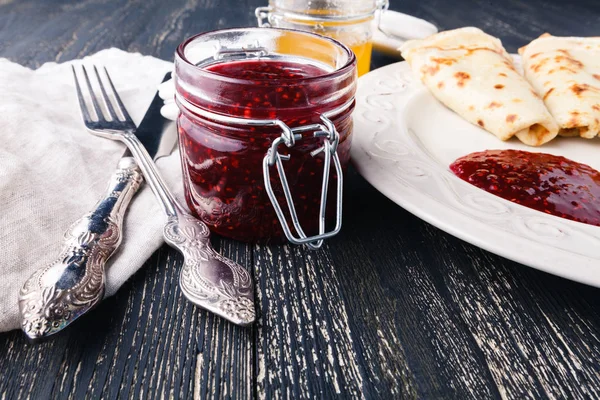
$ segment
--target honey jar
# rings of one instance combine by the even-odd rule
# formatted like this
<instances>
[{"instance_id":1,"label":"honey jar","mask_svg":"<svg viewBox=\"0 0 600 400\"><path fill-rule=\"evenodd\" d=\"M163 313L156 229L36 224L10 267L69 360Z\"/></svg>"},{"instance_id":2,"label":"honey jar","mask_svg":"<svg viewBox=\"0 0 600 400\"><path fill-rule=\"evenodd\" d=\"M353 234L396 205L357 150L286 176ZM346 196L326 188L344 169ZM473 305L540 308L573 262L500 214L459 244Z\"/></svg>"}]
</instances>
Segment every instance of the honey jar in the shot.
<instances>
[{"instance_id":1,"label":"honey jar","mask_svg":"<svg viewBox=\"0 0 600 400\"><path fill-rule=\"evenodd\" d=\"M259 26L289 28L309 31L334 38L351 48L357 57L358 76L369 72L372 49L373 19L379 17L378 10L385 10L389 5L388 0L269 0L269 6L256 8L256 15ZM292 45L308 48L310 43L296 43Z\"/></svg>"}]
</instances>

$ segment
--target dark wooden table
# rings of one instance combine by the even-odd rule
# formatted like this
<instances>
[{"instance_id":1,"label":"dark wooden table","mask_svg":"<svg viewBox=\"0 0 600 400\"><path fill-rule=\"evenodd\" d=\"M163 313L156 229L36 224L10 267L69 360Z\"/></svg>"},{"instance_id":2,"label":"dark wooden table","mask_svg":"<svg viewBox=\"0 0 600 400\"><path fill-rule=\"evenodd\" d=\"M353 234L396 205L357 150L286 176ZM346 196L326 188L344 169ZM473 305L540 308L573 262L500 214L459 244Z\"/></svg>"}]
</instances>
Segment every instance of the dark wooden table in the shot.
<instances>
[{"instance_id":1,"label":"dark wooden table","mask_svg":"<svg viewBox=\"0 0 600 400\"><path fill-rule=\"evenodd\" d=\"M182 299L177 283L181 257L164 245L119 292L86 317L44 344L30 345L18 330L0 335L0 398L174 398L207 397L234 398L339 397L392 398L600 398L600 291L528 268L471 246L419 220L378 193L352 170L347 177L343 232L318 252L287 246L253 246L217 238L215 242L220 251L250 268L256 281L259 322L250 329L236 327L194 307ZM175 46L189 35L217 28L255 25L253 10L268 0L110 1L106 0L66 1L0 0L0 55L33 68L47 61L67 61L113 46L171 60ZM600 4L596 1L502 1L392 0L391 8L429 19L442 30L474 24L501 39L511 52L547 30L556 35L600 35ZM381 56L375 56L373 68L395 60Z\"/></svg>"}]
</instances>

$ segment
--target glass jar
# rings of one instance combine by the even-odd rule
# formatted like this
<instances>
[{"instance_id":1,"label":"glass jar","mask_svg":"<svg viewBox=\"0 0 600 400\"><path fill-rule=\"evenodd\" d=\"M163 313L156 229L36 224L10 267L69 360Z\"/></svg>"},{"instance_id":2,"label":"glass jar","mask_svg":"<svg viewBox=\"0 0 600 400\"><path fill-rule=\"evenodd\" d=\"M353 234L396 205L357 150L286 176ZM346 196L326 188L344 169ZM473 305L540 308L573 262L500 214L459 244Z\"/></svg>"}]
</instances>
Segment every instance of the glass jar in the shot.
<instances>
[{"instance_id":1,"label":"glass jar","mask_svg":"<svg viewBox=\"0 0 600 400\"><path fill-rule=\"evenodd\" d=\"M296 29L309 31L334 38L345 44L353 50L358 60L358 75L361 76L369 71L372 49L373 19L379 16L378 10L386 10L390 3L386 0L269 0L269 6L256 8L256 15L259 26L267 26Z\"/></svg>"},{"instance_id":2,"label":"glass jar","mask_svg":"<svg viewBox=\"0 0 600 400\"><path fill-rule=\"evenodd\" d=\"M180 111L177 121L186 201L191 211L209 225L212 231L224 236L247 242L282 242L286 238L296 244L306 243L313 248L319 247L324 239L337 233L341 226L341 203L343 171L349 160L353 124L351 116L356 88L356 58L350 49L335 40L307 32L268 28L245 28L216 31L197 35L183 42L176 51L174 73L176 92L175 99ZM328 220L335 219L335 228L327 233ZM306 47L292 45L300 41L311 45Z\"/></svg>"}]
</instances>

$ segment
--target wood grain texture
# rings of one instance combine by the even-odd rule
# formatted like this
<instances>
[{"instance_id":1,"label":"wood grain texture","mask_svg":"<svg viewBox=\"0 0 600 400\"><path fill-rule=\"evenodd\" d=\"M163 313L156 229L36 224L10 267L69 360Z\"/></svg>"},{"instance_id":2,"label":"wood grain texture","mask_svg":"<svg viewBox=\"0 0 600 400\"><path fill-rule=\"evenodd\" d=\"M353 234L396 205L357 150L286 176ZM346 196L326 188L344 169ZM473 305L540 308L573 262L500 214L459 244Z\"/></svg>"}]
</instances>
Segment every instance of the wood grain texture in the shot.
<instances>
[{"instance_id":1,"label":"wood grain texture","mask_svg":"<svg viewBox=\"0 0 600 400\"><path fill-rule=\"evenodd\" d=\"M513 398L600 398L600 291L516 264L458 240L425 223L387 200L351 169L346 178L344 229L318 253L294 246L254 246L214 237L215 248L250 269L256 281L259 322L249 329L236 327L190 305L182 299L177 282L182 257L164 245L114 297L61 333L41 344L29 345L20 332L0 334L0 399L161 398L428 398ZM251 10L267 1L177 0L116 1L102 0L0 1L0 56L34 68L48 61L68 61L113 46L170 60L176 45L193 33L225 27L256 24ZM598 35L600 8L598 1L500 1L392 0L391 8L432 20L441 30L474 24L501 38L511 52L545 31L558 35ZM375 54L372 65L380 66L396 60Z\"/></svg>"}]
</instances>

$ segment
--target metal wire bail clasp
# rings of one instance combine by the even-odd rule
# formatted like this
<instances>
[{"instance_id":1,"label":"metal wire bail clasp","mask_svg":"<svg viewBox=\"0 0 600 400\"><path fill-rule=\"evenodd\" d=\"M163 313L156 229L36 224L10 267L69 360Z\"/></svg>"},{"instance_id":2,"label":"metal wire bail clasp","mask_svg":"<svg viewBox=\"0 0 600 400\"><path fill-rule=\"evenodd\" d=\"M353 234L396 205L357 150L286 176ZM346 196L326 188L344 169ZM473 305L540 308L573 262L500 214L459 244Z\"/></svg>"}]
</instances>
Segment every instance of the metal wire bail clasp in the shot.
<instances>
[{"instance_id":1,"label":"metal wire bail clasp","mask_svg":"<svg viewBox=\"0 0 600 400\"><path fill-rule=\"evenodd\" d=\"M265 188L286 236L289 241L294 244L306 244L313 249L321 248L324 240L337 234L341 230L342 218L343 174L337 151L339 140L339 134L334 125L328 117L321 115L322 124L314 124L293 128L289 128L286 124L279 120L275 122L283 131L281 136L274 140L263 160L263 171ZM283 155L278 152L278 148L282 143L289 147L293 147L297 140L303 139L303 133L314 132L312 137L323 138L322 146L311 152L312 158L323 152L324 156L324 166L319 216L319 234L307 237L300 224L296 211L282 162L290 159L290 155ZM325 232L325 222L330 169L332 159L336 170L337 176L336 224L332 231ZM290 214L297 236L293 234L273 190L270 180L270 167L276 166Z\"/></svg>"},{"instance_id":2,"label":"metal wire bail clasp","mask_svg":"<svg viewBox=\"0 0 600 400\"><path fill-rule=\"evenodd\" d=\"M269 21L269 17L271 13L272 9L272 8L268 6L265 6L261 7L257 7L255 10L255 15L257 19L258 27L270 27L271 25Z\"/></svg>"},{"instance_id":3,"label":"metal wire bail clasp","mask_svg":"<svg viewBox=\"0 0 600 400\"><path fill-rule=\"evenodd\" d=\"M386 32L385 32L381 25L381 21L382 13L389 9L389 0L377 0L376 3L376 14L375 14L377 29L388 36L394 36L390 34Z\"/></svg>"}]
</instances>

